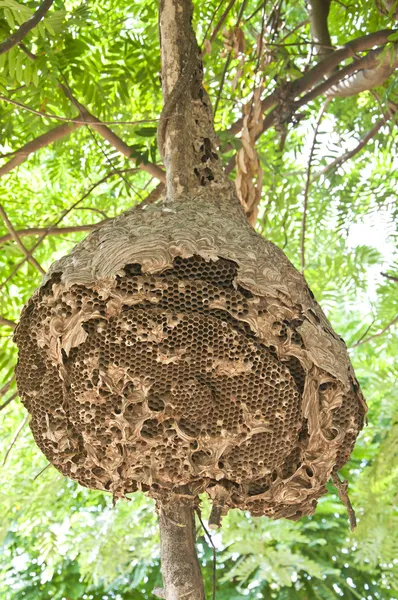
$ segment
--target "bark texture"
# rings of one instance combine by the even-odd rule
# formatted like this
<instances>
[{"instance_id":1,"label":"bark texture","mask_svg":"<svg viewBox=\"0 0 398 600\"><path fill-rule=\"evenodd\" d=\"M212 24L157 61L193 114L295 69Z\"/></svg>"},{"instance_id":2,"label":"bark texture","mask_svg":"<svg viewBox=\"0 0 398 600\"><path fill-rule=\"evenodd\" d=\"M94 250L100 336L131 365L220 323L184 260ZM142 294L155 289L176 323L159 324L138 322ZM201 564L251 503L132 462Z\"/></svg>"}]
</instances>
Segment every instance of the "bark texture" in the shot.
<instances>
[{"instance_id":1,"label":"bark texture","mask_svg":"<svg viewBox=\"0 0 398 600\"><path fill-rule=\"evenodd\" d=\"M195 530L194 507L192 502L185 501L178 497L169 500L171 502L160 504L159 509L160 542L161 566L164 589L164 597L168 600L179 600L184 598L191 600L204 600L205 596L202 577L195 547Z\"/></svg>"}]
</instances>

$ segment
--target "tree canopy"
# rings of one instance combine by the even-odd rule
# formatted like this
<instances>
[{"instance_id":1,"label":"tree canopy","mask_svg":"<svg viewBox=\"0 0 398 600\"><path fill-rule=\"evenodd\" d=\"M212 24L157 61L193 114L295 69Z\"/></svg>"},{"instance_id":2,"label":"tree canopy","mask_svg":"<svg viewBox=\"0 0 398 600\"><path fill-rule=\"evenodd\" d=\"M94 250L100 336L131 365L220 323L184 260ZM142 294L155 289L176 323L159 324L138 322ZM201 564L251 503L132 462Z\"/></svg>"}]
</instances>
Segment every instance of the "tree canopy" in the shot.
<instances>
[{"instance_id":1,"label":"tree canopy","mask_svg":"<svg viewBox=\"0 0 398 600\"><path fill-rule=\"evenodd\" d=\"M237 186L240 199L258 232L277 244L303 274L337 332L344 338L369 407L368 421L342 474L350 483L350 496L357 512L358 528L351 534L345 509L331 484L313 516L296 522L255 519L242 512L232 510L213 539L217 557L217 598L321 599L398 598L397 558L398 408L396 348L398 315L397 188L398 31L396 2L366 0L350 4L334 0L305 2L212 0L195 4L194 27L203 50L205 84L213 104L221 155ZM19 3L14 0L0 0L0 129L1 243L0 366L2 450L0 593L6 599L149 598L160 581L156 519L153 502L139 492L113 506L111 496L86 489L60 475L37 449L27 425L26 413L18 399L13 372L17 358L12 336L20 311L50 265L100 223L138 204L156 202L163 190L164 172L155 137L161 106L160 59L157 16L158 3L151 0L132 2L106 0L81 3L76 0ZM200 528L199 551L209 598L212 590L213 552L206 533ZM202 515L209 514L203 499Z\"/></svg>"}]
</instances>

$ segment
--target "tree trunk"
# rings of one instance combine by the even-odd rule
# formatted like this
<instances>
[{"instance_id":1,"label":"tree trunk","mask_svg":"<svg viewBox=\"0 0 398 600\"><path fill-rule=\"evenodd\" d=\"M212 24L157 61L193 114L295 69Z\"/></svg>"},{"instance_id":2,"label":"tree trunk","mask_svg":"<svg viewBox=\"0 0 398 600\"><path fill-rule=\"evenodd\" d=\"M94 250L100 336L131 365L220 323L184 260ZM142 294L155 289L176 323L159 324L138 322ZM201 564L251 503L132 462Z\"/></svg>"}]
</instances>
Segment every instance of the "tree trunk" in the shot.
<instances>
[{"instance_id":1,"label":"tree trunk","mask_svg":"<svg viewBox=\"0 0 398 600\"><path fill-rule=\"evenodd\" d=\"M194 504L176 496L175 499L166 504L159 504L160 547L161 559L161 566L164 588L162 596L168 600L178 600L182 599L191 600L205 600L203 581L195 546L195 531Z\"/></svg>"},{"instance_id":2,"label":"tree trunk","mask_svg":"<svg viewBox=\"0 0 398 600\"><path fill-rule=\"evenodd\" d=\"M210 101L202 85L202 71L201 54L191 25L193 13L192 0L160 0L159 28L162 64L162 87L164 104L158 127L158 146L166 168L166 201L173 202L189 201L198 189L202 188L212 181L219 182L221 186L230 186L217 153L217 144ZM194 509L198 498L187 489L187 494L182 495L174 494L165 501L158 500L160 536L161 566L163 581L163 589L154 591L158 596L170 600L205 600L203 581L195 545L195 526Z\"/></svg>"}]
</instances>

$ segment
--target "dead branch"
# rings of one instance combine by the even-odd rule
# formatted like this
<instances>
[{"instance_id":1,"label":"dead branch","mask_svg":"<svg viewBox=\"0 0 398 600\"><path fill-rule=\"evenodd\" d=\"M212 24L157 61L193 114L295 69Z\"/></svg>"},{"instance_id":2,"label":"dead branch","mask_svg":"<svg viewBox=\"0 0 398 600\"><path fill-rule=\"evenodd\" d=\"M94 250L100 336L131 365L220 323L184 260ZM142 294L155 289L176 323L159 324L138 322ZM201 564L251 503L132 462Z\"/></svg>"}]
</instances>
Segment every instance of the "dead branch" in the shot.
<instances>
[{"instance_id":1,"label":"dead branch","mask_svg":"<svg viewBox=\"0 0 398 600\"><path fill-rule=\"evenodd\" d=\"M14 435L4 457L3 463L3 467L5 465L9 455L19 436L30 417L30 413L27 413L17 430Z\"/></svg>"},{"instance_id":2,"label":"dead branch","mask_svg":"<svg viewBox=\"0 0 398 600\"><path fill-rule=\"evenodd\" d=\"M381 336L386 332L397 322L398 322L398 315L388 323L383 329L376 333L366 338L360 340L355 343L348 348L354 348L358 346L368 342L376 338Z\"/></svg>"},{"instance_id":3,"label":"dead branch","mask_svg":"<svg viewBox=\"0 0 398 600\"><path fill-rule=\"evenodd\" d=\"M19 237L16 231L8 217L2 205L0 203L0 214L11 236L14 240L19 248L25 256L30 263L43 275L45 274L45 271L38 262L31 254L29 250L24 246Z\"/></svg>"},{"instance_id":4,"label":"dead branch","mask_svg":"<svg viewBox=\"0 0 398 600\"><path fill-rule=\"evenodd\" d=\"M39 136L26 144L17 150L13 158L2 166L0 168L0 178L21 164L28 158L31 153L35 152L68 135L80 126L78 123L70 122L59 126Z\"/></svg>"},{"instance_id":5,"label":"dead branch","mask_svg":"<svg viewBox=\"0 0 398 600\"><path fill-rule=\"evenodd\" d=\"M51 7L55 0L44 0L44 1L35 13L26 21L19 27L19 29L9 36L5 41L0 44L0 55L1 55L7 52L12 48L20 43L29 32L40 22Z\"/></svg>"},{"instance_id":6,"label":"dead branch","mask_svg":"<svg viewBox=\"0 0 398 600\"><path fill-rule=\"evenodd\" d=\"M391 117L391 114L387 114L376 122L374 126L366 135L362 137L360 141L356 147L337 158L320 170L315 173L312 178L313 181L317 179L321 176L338 167L345 162L358 154L378 132L382 126L386 124L387 120Z\"/></svg>"},{"instance_id":7,"label":"dead branch","mask_svg":"<svg viewBox=\"0 0 398 600\"><path fill-rule=\"evenodd\" d=\"M332 52L333 48L328 27L328 17L330 8L331 0L310 0L307 4L310 23L311 36L318 56L322 57Z\"/></svg>"},{"instance_id":8,"label":"dead branch","mask_svg":"<svg viewBox=\"0 0 398 600\"><path fill-rule=\"evenodd\" d=\"M0 326L5 326L10 328L14 331L17 325L14 321L13 321L3 317L0 317Z\"/></svg>"}]
</instances>

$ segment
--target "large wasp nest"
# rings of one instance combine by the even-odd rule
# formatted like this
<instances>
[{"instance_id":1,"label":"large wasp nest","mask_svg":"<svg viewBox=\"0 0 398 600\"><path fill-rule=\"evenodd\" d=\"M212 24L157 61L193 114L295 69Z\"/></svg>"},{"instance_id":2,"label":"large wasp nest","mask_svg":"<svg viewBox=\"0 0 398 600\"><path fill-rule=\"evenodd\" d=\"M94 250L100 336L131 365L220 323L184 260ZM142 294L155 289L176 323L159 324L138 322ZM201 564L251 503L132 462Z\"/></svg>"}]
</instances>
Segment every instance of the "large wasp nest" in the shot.
<instances>
[{"instance_id":1,"label":"large wasp nest","mask_svg":"<svg viewBox=\"0 0 398 600\"><path fill-rule=\"evenodd\" d=\"M184 489L195 495L206 490L216 503L248 510L255 515L295 518L313 512L327 481L348 459L367 411L342 340L335 334L303 278L279 249L256 234L239 213L197 197L181 204L150 206L143 210L133 210L98 229L51 268L43 284L26 306L15 336L19 349L17 380L23 403L32 415L31 426L36 441L50 462L62 473L91 488L111 491L116 498L139 489L158 497Z\"/></svg>"}]
</instances>

